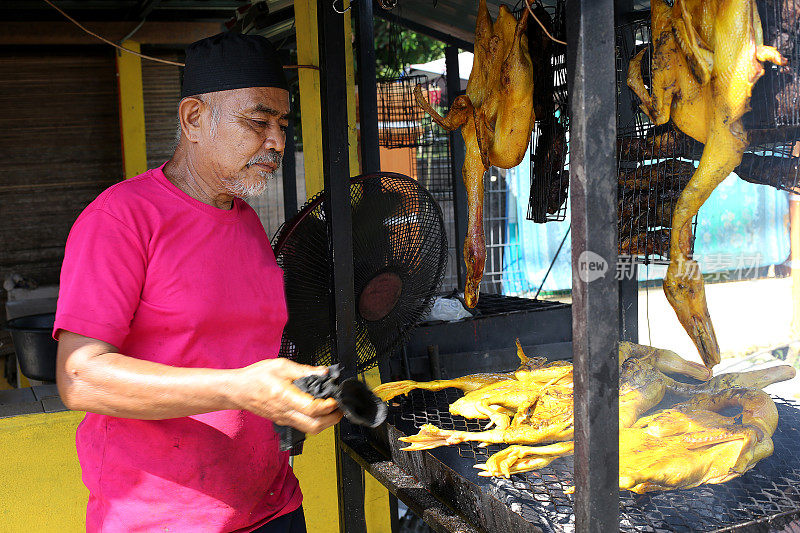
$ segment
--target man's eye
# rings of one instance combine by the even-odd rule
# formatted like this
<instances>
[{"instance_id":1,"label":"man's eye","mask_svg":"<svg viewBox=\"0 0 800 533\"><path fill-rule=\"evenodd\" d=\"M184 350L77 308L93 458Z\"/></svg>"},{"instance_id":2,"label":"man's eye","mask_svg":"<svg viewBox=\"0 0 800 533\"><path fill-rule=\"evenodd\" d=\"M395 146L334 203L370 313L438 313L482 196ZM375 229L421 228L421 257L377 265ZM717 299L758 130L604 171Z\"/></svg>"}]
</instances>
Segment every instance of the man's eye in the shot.
<instances>
[{"instance_id":1,"label":"man's eye","mask_svg":"<svg viewBox=\"0 0 800 533\"><path fill-rule=\"evenodd\" d=\"M267 126L267 122L265 121L251 119L251 124L252 122L255 126L262 127L262 128Z\"/></svg>"},{"instance_id":2,"label":"man's eye","mask_svg":"<svg viewBox=\"0 0 800 533\"><path fill-rule=\"evenodd\" d=\"M285 133L288 129L288 124L286 125L280 125L280 129Z\"/></svg>"}]
</instances>

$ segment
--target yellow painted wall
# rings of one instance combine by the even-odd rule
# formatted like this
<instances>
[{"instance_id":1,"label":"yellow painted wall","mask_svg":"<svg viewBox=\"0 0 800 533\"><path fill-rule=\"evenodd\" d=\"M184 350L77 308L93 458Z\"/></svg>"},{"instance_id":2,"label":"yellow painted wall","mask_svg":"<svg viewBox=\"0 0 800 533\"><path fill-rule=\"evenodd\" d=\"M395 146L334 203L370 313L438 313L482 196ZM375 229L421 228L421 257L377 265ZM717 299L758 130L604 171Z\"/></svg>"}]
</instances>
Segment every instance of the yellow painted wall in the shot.
<instances>
[{"instance_id":1,"label":"yellow painted wall","mask_svg":"<svg viewBox=\"0 0 800 533\"><path fill-rule=\"evenodd\" d=\"M145 123L141 60L138 56L125 52L117 51L117 69L119 93L119 107L121 131L124 174L125 178L130 178L145 172L147 168L145 133ZM122 43L124 47L137 52L141 51L139 43L129 40Z\"/></svg>"},{"instance_id":2,"label":"yellow painted wall","mask_svg":"<svg viewBox=\"0 0 800 533\"><path fill-rule=\"evenodd\" d=\"M11 533L44 533L55 532L64 533L84 531L86 505L88 493L81 480L81 475L75 447L75 431L84 413L71 411L30 415L0 419L0 448L3 458L0 464L0 531Z\"/></svg>"}]
</instances>

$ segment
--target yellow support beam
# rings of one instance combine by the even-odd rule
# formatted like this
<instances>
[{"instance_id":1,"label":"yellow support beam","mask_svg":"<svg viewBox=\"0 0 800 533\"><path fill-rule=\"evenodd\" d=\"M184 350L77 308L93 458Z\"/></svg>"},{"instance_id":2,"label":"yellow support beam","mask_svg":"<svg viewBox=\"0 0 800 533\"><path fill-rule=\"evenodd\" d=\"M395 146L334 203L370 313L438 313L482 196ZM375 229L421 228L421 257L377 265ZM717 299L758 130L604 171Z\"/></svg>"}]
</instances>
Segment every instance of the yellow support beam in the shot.
<instances>
[{"instance_id":1,"label":"yellow support beam","mask_svg":"<svg viewBox=\"0 0 800 533\"><path fill-rule=\"evenodd\" d=\"M349 160L351 176L356 176L360 174L360 165L358 145L358 135L356 99L355 91L356 85L354 70L354 58L353 47L351 13L349 0L343 0L343 7L345 8L344 21L345 63L345 73L347 96L348 134Z\"/></svg>"},{"instance_id":2,"label":"yellow support beam","mask_svg":"<svg viewBox=\"0 0 800 533\"><path fill-rule=\"evenodd\" d=\"M294 458L293 468L304 496L303 505L308 531L323 533L340 533L335 438L333 427L317 435L306 439L302 454ZM319 70L302 68L298 70L306 195L309 199L323 189L321 103ZM298 64L319 66L317 14L317 0L294 0L294 6Z\"/></svg>"},{"instance_id":3,"label":"yellow support beam","mask_svg":"<svg viewBox=\"0 0 800 533\"><path fill-rule=\"evenodd\" d=\"M322 134L320 84L320 74L317 69L298 68L304 164L306 195L309 199L324 188L322 161ZM319 53L317 19L317 0L294 0L295 23L298 61L299 64L319 66Z\"/></svg>"},{"instance_id":4,"label":"yellow support beam","mask_svg":"<svg viewBox=\"0 0 800 533\"><path fill-rule=\"evenodd\" d=\"M124 175L126 179L141 174L147 170L144 105L141 60L138 56L124 52L118 51L116 60L119 92L119 105ZM122 43L123 47L139 52L141 47L138 42L128 40Z\"/></svg>"}]
</instances>

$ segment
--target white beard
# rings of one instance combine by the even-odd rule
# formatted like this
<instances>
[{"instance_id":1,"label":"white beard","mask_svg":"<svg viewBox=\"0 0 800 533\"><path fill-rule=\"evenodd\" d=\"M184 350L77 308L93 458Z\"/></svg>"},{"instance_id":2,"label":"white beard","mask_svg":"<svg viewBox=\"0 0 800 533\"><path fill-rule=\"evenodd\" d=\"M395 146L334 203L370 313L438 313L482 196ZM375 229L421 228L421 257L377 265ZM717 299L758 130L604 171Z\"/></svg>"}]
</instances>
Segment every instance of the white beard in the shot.
<instances>
[{"instance_id":1,"label":"white beard","mask_svg":"<svg viewBox=\"0 0 800 533\"><path fill-rule=\"evenodd\" d=\"M243 180L225 180L225 185L228 193L235 197L243 199L259 196L266 190L269 180L275 177L277 170L273 172L262 171L257 172L261 179L253 182L247 183Z\"/></svg>"}]
</instances>

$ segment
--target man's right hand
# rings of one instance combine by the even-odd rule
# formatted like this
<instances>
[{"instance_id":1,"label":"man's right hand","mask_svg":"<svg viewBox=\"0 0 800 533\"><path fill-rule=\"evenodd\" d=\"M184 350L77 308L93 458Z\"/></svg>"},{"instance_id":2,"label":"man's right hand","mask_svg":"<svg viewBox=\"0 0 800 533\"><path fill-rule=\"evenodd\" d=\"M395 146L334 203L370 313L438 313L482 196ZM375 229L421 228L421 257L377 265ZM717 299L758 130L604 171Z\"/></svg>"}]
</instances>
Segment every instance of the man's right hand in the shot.
<instances>
[{"instance_id":1,"label":"man's right hand","mask_svg":"<svg viewBox=\"0 0 800 533\"><path fill-rule=\"evenodd\" d=\"M284 358L275 358L261 361L239 370L234 382L237 386L232 392L236 404L241 408L285 426L290 426L308 434L316 434L338 422L342 416L335 398L318 399L300 390L292 383L295 379L312 374L325 374L327 367L314 367L299 364Z\"/></svg>"}]
</instances>

